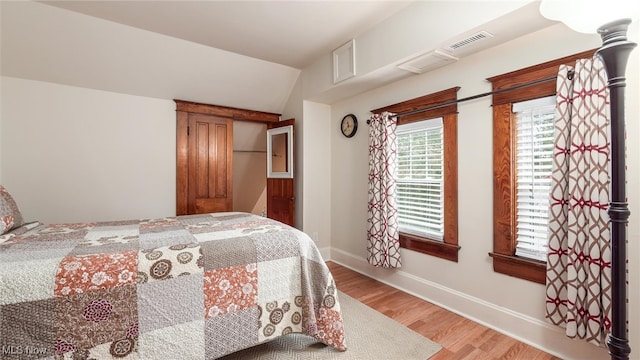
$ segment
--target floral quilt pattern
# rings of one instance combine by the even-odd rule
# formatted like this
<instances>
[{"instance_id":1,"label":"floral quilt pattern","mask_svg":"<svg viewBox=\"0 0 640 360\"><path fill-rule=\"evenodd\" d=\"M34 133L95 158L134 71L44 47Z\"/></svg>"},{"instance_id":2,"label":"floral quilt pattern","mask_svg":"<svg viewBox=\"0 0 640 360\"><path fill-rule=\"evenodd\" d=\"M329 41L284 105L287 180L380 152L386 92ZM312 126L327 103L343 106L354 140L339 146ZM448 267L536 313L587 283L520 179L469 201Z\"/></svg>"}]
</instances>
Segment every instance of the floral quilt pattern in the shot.
<instances>
[{"instance_id":1,"label":"floral quilt pattern","mask_svg":"<svg viewBox=\"0 0 640 360\"><path fill-rule=\"evenodd\" d=\"M0 317L0 338L3 359L214 359L290 333L304 333L339 351L346 350L342 317L334 281L313 241L302 232L278 222L246 213L215 213L133 221L72 224L38 225L16 232L0 245Z\"/></svg>"}]
</instances>

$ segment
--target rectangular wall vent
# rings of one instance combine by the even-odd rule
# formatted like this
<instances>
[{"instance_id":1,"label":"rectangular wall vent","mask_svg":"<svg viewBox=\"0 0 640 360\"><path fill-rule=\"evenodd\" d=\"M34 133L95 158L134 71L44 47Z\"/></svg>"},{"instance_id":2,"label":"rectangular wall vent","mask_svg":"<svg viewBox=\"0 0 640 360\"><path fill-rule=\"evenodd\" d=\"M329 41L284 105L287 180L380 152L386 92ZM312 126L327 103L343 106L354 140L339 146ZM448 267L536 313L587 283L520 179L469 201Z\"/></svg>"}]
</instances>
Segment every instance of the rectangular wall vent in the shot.
<instances>
[{"instance_id":1,"label":"rectangular wall vent","mask_svg":"<svg viewBox=\"0 0 640 360\"><path fill-rule=\"evenodd\" d=\"M418 74L443 66L447 64L458 60L458 58L439 50L435 50L428 53L421 55L403 63L397 66L398 68Z\"/></svg>"},{"instance_id":2,"label":"rectangular wall vent","mask_svg":"<svg viewBox=\"0 0 640 360\"><path fill-rule=\"evenodd\" d=\"M458 49L472 44L485 39L491 38L494 36L490 33L485 31L480 31L461 40L447 46L447 50L454 51Z\"/></svg>"},{"instance_id":3,"label":"rectangular wall vent","mask_svg":"<svg viewBox=\"0 0 640 360\"><path fill-rule=\"evenodd\" d=\"M333 72L334 84L335 84L355 76L356 74L356 65L355 58L356 54L355 49L355 39L353 39L333 51Z\"/></svg>"}]
</instances>

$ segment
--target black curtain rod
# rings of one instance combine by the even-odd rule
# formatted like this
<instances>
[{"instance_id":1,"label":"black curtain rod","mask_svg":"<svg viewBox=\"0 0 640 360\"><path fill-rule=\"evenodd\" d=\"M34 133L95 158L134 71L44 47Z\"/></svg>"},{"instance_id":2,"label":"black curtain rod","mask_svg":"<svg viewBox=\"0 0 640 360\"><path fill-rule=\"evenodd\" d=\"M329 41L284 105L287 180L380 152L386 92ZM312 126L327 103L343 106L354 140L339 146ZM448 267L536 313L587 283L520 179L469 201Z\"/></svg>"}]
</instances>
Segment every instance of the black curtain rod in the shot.
<instances>
[{"instance_id":1,"label":"black curtain rod","mask_svg":"<svg viewBox=\"0 0 640 360\"><path fill-rule=\"evenodd\" d=\"M535 85L551 81L555 81L558 76L551 76L549 77L525 83L520 84L505 88L479 94L472 96L451 101L443 103L409 111L398 113L395 115L398 117L406 116L415 114L425 112L429 110L441 108L461 102L472 100L483 97L504 92ZM571 79L573 75L573 71L569 71L569 78ZM367 120L366 123L369 124L371 120Z\"/></svg>"}]
</instances>

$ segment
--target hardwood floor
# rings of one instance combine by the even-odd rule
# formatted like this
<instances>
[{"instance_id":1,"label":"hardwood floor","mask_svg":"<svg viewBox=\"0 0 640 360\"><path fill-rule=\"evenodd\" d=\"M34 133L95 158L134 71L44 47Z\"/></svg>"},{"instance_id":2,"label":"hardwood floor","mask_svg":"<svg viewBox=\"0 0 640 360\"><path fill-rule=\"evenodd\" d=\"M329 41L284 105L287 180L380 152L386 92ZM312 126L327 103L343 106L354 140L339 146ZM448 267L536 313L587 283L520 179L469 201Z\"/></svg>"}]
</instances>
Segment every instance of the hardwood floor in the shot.
<instances>
[{"instance_id":1,"label":"hardwood floor","mask_svg":"<svg viewBox=\"0 0 640 360\"><path fill-rule=\"evenodd\" d=\"M498 359L503 360L518 359L537 360L560 359L553 356L437 306L365 276L340 265L330 261L326 263L332 272L339 290L401 323L428 338L442 345L443 349L429 360L441 360L480 359L485 360Z\"/></svg>"}]
</instances>

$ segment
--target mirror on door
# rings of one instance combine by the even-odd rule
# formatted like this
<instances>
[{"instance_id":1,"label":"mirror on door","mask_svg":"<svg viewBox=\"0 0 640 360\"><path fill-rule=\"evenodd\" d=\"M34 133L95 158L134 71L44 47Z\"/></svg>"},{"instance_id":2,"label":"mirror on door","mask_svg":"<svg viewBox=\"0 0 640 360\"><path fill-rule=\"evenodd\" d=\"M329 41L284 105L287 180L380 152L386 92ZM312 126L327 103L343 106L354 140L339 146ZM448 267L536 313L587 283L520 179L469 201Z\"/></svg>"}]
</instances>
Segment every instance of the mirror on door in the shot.
<instances>
[{"instance_id":1,"label":"mirror on door","mask_svg":"<svg viewBox=\"0 0 640 360\"><path fill-rule=\"evenodd\" d=\"M293 178L293 126L286 126L267 130L267 178Z\"/></svg>"}]
</instances>

